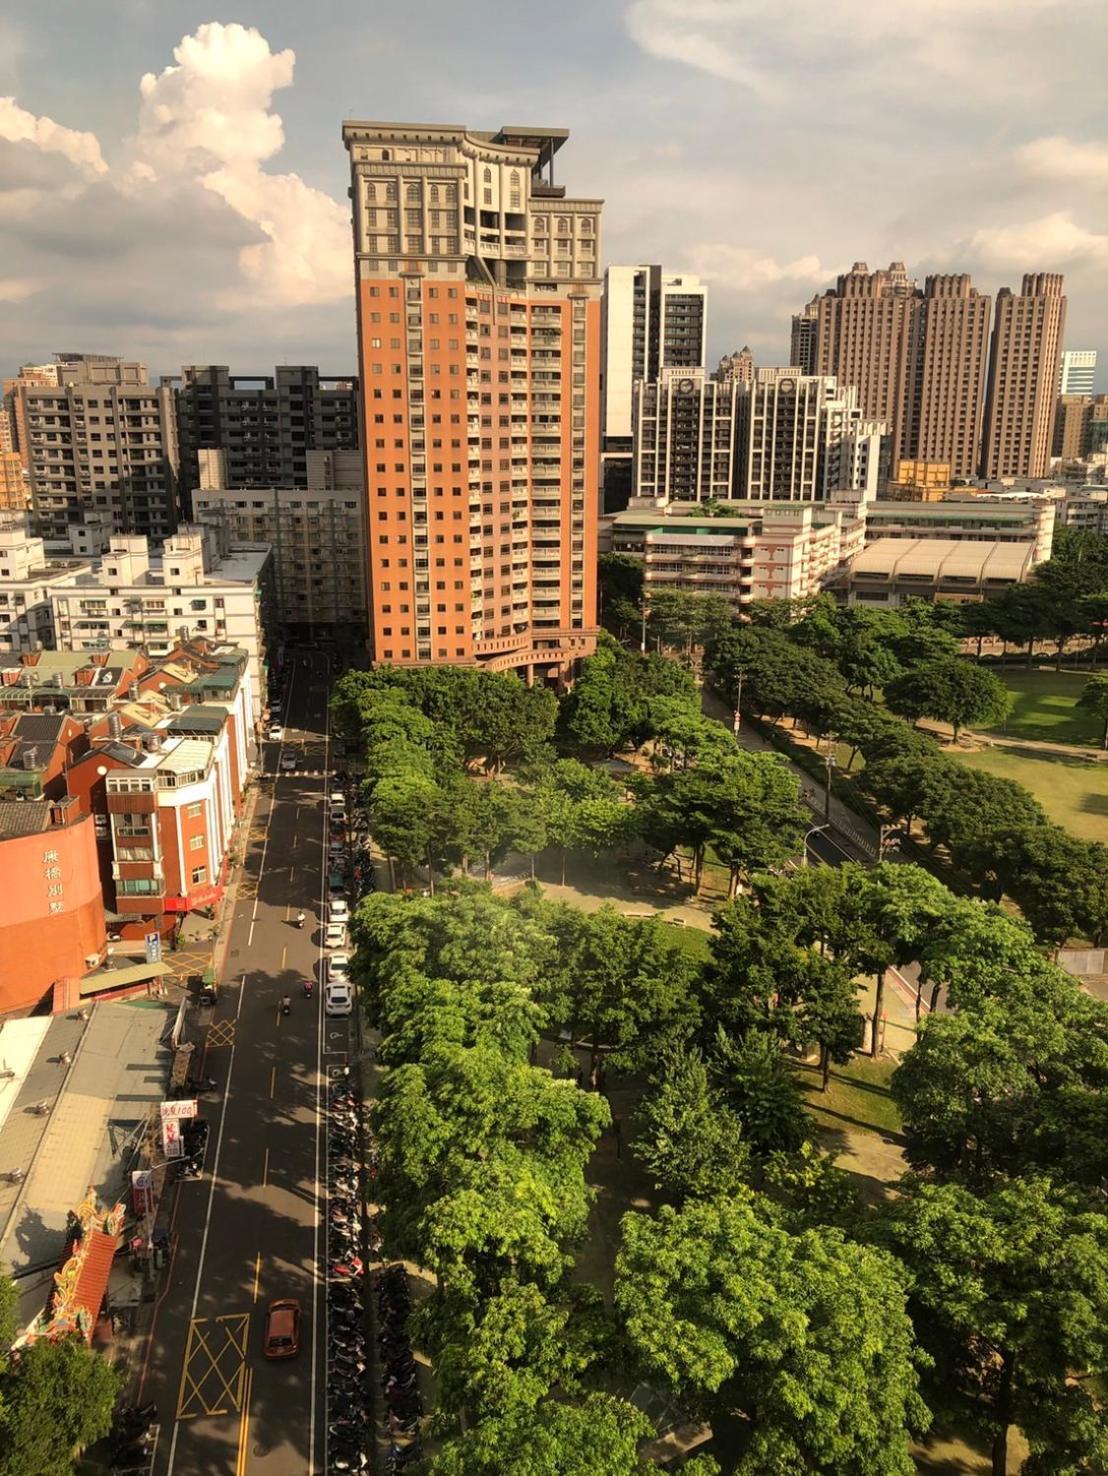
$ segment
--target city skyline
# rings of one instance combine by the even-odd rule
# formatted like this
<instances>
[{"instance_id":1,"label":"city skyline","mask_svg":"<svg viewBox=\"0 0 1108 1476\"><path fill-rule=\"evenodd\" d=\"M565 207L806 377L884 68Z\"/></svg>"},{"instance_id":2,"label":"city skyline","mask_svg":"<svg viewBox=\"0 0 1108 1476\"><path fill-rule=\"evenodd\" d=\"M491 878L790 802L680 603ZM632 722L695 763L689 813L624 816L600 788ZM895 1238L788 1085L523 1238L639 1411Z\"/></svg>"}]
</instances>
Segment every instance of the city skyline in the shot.
<instances>
[{"instance_id":1,"label":"city skyline","mask_svg":"<svg viewBox=\"0 0 1108 1476\"><path fill-rule=\"evenodd\" d=\"M1097 140L1093 74L1100 10L1080 4L1059 18L1035 0L998 11L986 0L952 10L934 0L915 0L887 33L858 7L839 3L805 50L790 16L762 16L745 0L685 11L668 0L641 0L594 14L577 5L517 27L480 8L465 24L434 5L398 17L387 37L344 0L319 19L279 6L242 5L222 24L189 2L164 13L141 6L95 18L74 15L63 32L33 11L4 21L0 37L0 257L0 327L14 367L66 345L143 359L157 376L191 362L354 364L345 161L333 142L342 116L419 116L494 128L503 117L564 124L574 133L566 162L583 192L605 199L605 263L663 261L670 270L698 273L712 292L708 361L749 341L759 364L786 362L791 314L857 260L904 260L911 275L968 271L982 293L1017 287L1023 272L1065 271L1071 342L1108 351L1108 303L1098 287L1108 262L1108 236L1097 231L1108 174L1108 150ZM459 65L404 67L404 54L431 20Z\"/></svg>"}]
</instances>

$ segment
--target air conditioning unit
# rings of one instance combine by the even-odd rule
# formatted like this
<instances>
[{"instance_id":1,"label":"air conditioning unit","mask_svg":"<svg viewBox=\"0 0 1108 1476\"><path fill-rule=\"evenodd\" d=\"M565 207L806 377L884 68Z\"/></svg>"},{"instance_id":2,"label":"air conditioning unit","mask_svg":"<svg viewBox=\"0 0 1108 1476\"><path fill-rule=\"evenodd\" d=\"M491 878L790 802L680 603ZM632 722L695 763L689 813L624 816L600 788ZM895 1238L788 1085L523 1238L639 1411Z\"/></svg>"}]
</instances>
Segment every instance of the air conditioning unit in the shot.
<instances>
[{"instance_id":1,"label":"air conditioning unit","mask_svg":"<svg viewBox=\"0 0 1108 1476\"><path fill-rule=\"evenodd\" d=\"M85 967L90 970L96 968L100 962L100 954L85 955Z\"/></svg>"}]
</instances>

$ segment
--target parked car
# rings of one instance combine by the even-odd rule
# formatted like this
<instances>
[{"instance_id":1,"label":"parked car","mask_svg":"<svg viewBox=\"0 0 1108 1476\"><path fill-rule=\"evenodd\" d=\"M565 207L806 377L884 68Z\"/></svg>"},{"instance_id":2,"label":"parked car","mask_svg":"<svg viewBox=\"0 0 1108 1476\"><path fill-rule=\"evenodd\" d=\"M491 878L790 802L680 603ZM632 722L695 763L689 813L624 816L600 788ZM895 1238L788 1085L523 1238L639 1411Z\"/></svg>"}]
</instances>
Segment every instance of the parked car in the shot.
<instances>
[{"instance_id":1,"label":"parked car","mask_svg":"<svg viewBox=\"0 0 1108 1476\"><path fill-rule=\"evenodd\" d=\"M286 752L281 756L280 763L280 768L284 771L292 771L296 769L298 764L298 760L297 755L293 752Z\"/></svg>"},{"instance_id":2,"label":"parked car","mask_svg":"<svg viewBox=\"0 0 1108 1476\"><path fill-rule=\"evenodd\" d=\"M329 922L341 921L344 925L348 921L350 912L348 900L343 896L334 896L329 899L328 908Z\"/></svg>"},{"instance_id":3,"label":"parked car","mask_svg":"<svg viewBox=\"0 0 1108 1476\"><path fill-rule=\"evenodd\" d=\"M351 986L347 980L338 980L327 984L325 995L325 1005L326 1013L330 1016L348 1016L352 1013L353 1005L353 996Z\"/></svg>"},{"instance_id":4,"label":"parked car","mask_svg":"<svg viewBox=\"0 0 1108 1476\"><path fill-rule=\"evenodd\" d=\"M329 950L345 950L347 945L347 932L345 922L329 922L326 926L324 936L324 945Z\"/></svg>"},{"instance_id":5,"label":"parked car","mask_svg":"<svg viewBox=\"0 0 1108 1476\"><path fill-rule=\"evenodd\" d=\"M272 1301L266 1313L264 1343L264 1356L269 1359L282 1359L295 1356L299 1352L300 1340L301 1306L297 1300L285 1298Z\"/></svg>"},{"instance_id":6,"label":"parked car","mask_svg":"<svg viewBox=\"0 0 1108 1476\"><path fill-rule=\"evenodd\" d=\"M347 953L334 953L328 958L327 967L328 981L348 981L349 976L350 958Z\"/></svg>"},{"instance_id":7,"label":"parked car","mask_svg":"<svg viewBox=\"0 0 1108 1476\"><path fill-rule=\"evenodd\" d=\"M268 741L280 742L283 737L283 729L281 725L277 723L271 723L268 729Z\"/></svg>"}]
</instances>

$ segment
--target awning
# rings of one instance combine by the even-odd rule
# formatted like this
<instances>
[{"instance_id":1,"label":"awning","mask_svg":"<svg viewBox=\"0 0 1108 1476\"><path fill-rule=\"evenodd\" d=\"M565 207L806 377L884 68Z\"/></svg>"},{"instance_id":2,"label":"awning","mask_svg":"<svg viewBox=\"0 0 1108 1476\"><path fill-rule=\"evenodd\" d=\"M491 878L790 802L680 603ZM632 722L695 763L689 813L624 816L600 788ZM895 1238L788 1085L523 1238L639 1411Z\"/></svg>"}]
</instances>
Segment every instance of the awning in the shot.
<instances>
[{"instance_id":1,"label":"awning","mask_svg":"<svg viewBox=\"0 0 1108 1476\"><path fill-rule=\"evenodd\" d=\"M82 998L172 975L174 971L169 964L162 962L137 964L108 970L86 977L80 981L79 992Z\"/></svg>"}]
</instances>

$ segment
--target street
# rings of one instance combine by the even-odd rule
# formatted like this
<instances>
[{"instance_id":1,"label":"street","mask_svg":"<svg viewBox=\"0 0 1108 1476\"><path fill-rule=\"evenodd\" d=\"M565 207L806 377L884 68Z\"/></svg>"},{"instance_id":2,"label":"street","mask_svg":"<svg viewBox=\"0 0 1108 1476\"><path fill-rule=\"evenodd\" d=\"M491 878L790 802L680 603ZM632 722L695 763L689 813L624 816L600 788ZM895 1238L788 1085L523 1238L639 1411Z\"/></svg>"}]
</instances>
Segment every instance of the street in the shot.
<instances>
[{"instance_id":1,"label":"street","mask_svg":"<svg viewBox=\"0 0 1108 1476\"><path fill-rule=\"evenodd\" d=\"M265 744L264 771L233 914L219 1003L198 1015L206 1042L206 1070L219 1083L219 1092L200 1101L211 1128L204 1174L178 1185L170 1272L156 1315L140 1397L156 1400L161 1432L152 1470L158 1476L310 1476L324 1467L326 1353L324 1343L325 1298L318 1271L325 1252L320 1213L325 1148L320 1110L327 1069L344 1063L349 1022L324 1019L321 968L325 885L328 656L291 652L288 659L282 742ZM266 1310L271 1299L298 1298L303 1316L299 1356L271 1363L261 1355ZM296 754L299 772L279 768L281 754ZM286 993L293 1000L290 1016L281 1016L279 1002ZM305 977L317 983L310 1001L300 991ZM300 907L309 919L303 931L294 925Z\"/></svg>"}]
</instances>

